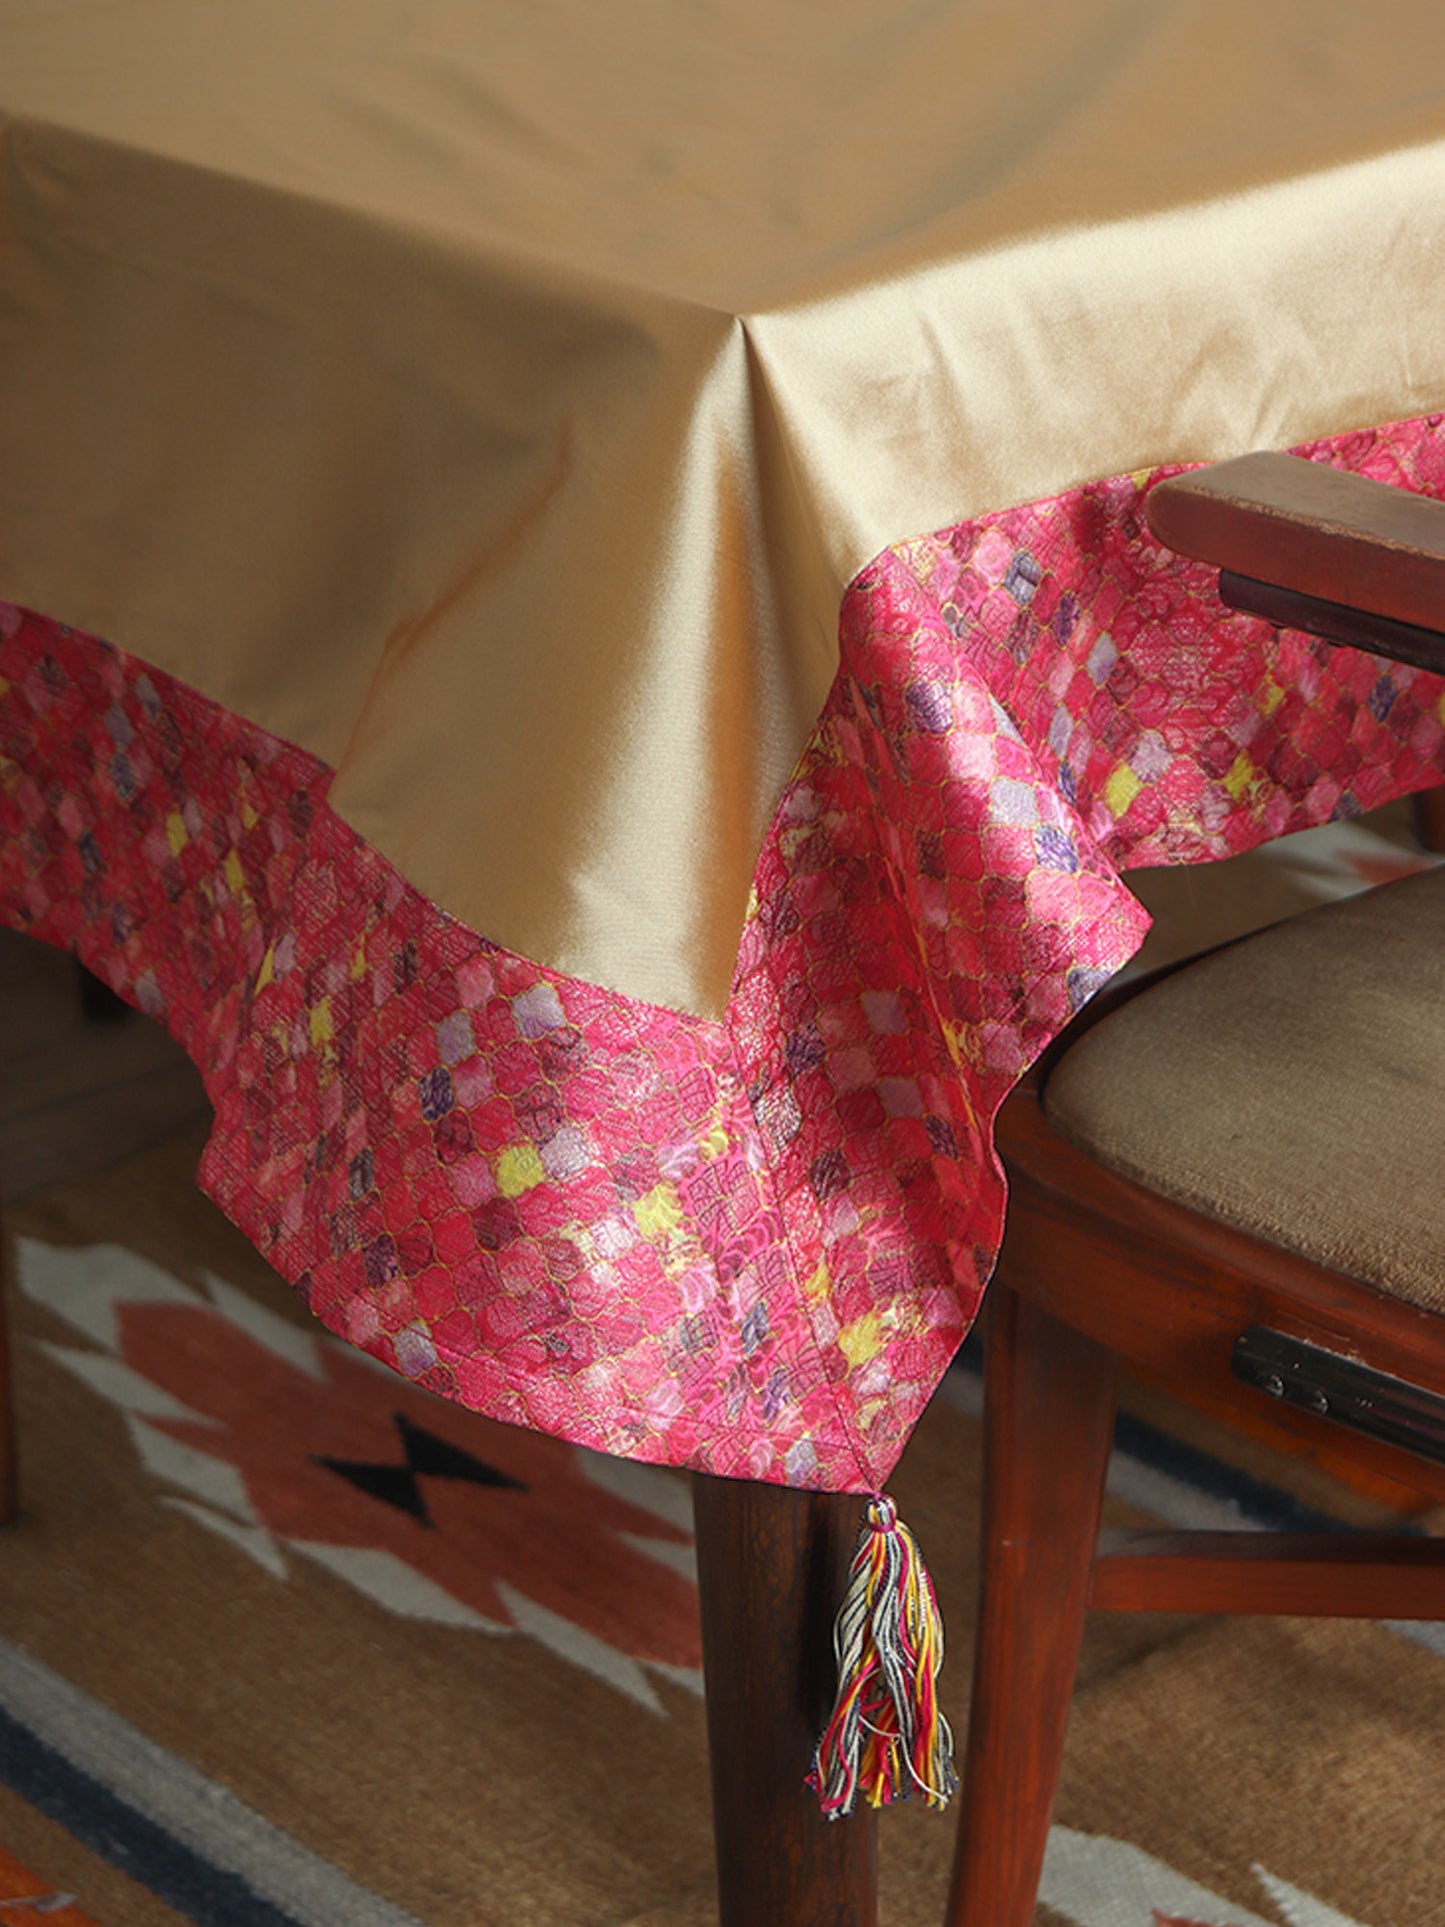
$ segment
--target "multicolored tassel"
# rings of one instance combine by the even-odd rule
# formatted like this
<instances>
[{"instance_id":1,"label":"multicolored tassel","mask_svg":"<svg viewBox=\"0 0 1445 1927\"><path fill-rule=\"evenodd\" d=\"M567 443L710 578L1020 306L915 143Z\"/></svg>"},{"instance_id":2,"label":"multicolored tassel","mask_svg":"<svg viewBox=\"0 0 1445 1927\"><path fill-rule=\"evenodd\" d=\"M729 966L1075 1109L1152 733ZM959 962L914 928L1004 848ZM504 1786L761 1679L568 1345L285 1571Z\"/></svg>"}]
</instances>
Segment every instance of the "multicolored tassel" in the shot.
<instances>
[{"instance_id":1,"label":"multicolored tassel","mask_svg":"<svg viewBox=\"0 0 1445 1927\"><path fill-rule=\"evenodd\" d=\"M859 1792L876 1808L919 1791L931 1807L943 1808L957 1787L951 1730L937 1703L936 1683L944 1652L943 1630L932 1583L913 1538L890 1499L879 1494L869 1502L851 1569L850 1583L836 1621L834 1641L838 1667L838 1696L807 1779L829 1820L848 1816Z\"/></svg>"}]
</instances>

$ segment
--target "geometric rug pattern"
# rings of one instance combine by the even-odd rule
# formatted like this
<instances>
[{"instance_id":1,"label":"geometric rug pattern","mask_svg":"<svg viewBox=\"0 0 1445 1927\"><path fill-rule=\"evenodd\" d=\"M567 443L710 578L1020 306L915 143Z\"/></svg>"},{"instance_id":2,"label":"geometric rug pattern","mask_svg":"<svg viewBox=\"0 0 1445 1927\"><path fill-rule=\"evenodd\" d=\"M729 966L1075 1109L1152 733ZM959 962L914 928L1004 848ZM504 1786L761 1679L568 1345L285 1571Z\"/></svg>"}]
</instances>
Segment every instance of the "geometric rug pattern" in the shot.
<instances>
[{"instance_id":1,"label":"geometric rug pattern","mask_svg":"<svg viewBox=\"0 0 1445 1927\"><path fill-rule=\"evenodd\" d=\"M0 1780L163 1912L95 1912L70 1867L13 1873L0 1924L32 1918L113 1926L177 1919L212 1927L428 1927L535 1922L540 1927L699 1927L710 1918L695 1604L685 1481L658 1468L618 1468L432 1399L418 1417L404 1384L345 1351L207 1263L185 1276L120 1243L63 1245L25 1234L15 1267L25 1307L24 1375L110 1431L109 1461L140 1507L191 1535L190 1556L222 1591L249 1571L251 1596L283 1595L320 1573L331 1613L362 1624L364 1648L382 1617L393 1653L425 1635L482 1642L479 1665L501 1640L523 1654L520 1704L490 1700L515 1745L540 1668L588 1721L573 1737L579 1750L608 1735L632 1755L661 1740L686 1764L695 1863L689 1883L654 1905L553 1881L544 1895L494 1879L428 1904L402 1858L379 1883L341 1849L319 1850L306 1814L263 1780L240 1791L217 1774L148 1732L143 1708L107 1705L103 1675L84 1684L19 1640L0 1638ZM1040 1923L1078 1927L1397 1927L1432 1918L1344 1899L1295 1855L1275 1864L1241 1812L1242 1852L1222 1881L1198 1855L1163 1852L1156 1838L1074 1825L1067 1786L1041 1886ZM1114 1504L1167 1522L1298 1523L1305 1500L1125 1418L1113 1471ZM968 1505L957 1486L975 1476L977 1379L958 1371L929 1419L923 1489L904 1497L921 1532L938 1532L929 1514ZM935 1917L951 1828L884 1823L886 1921L910 1927ZM1166 1666L1178 1633L1113 1625L1104 1677ZM1151 1743L1167 1757L1202 1706L1184 1676L1156 1686ZM966 1639L953 1548L925 1543L948 1596L951 1703L966 1683ZM1445 1641L1428 1628L1361 1634L1401 1649L1445 1691ZM565 1789L532 1836L564 1859L577 1819ZM301 1380L317 1395L307 1424L287 1421L287 1396ZM630 1819L637 1837L676 1824L667 1804ZM483 1774L460 1805L485 1832L488 1794ZM1105 1745L1108 1770L1138 1782L1141 1762ZM82 1585L67 1608L80 1621L104 1605ZM221 1656L178 1626L175 1641L212 1665ZM85 1564L91 1548L67 1537L49 1555ZM615 1829L629 1811L626 1801L592 1823ZM58 1639L39 1640L60 1659L79 1628ZM510 1530L507 1506L533 1517Z\"/></svg>"},{"instance_id":2,"label":"geometric rug pattern","mask_svg":"<svg viewBox=\"0 0 1445 1927\"><path fill-rule=\"evenodd\" d=\"M20 1292L58 1316L84 1343L44 1343L46 1355L121 1413L140 1466L170 1492L161 1500L284 1581L290 1557L310 1558L387 1610L406 1618L497 1634L521 1631L652 1709L659 1706L643 1669L652 1666L700 1695L702 1680L687 1494L675 1478L448 1407L323 1332L300 1328L209 1272L196 1289L115 1244L60 1251L22 1236L14 1248L14 1277Z\"/></svg>"},{"instance_id":3,"label":"geometric rug pattern","mask_svg":"<svg viewBox=\"0 0 1445 1927\"><path fill-rule=\"evenodd\" d=\"M683 1475L606 1458L495 1423L424 1393L331 1340L191 1184L197 1142L181 1140L93 1179L36 1196L9 1214L24 1513L0 1539L0 1927L611 1927L711 1927L715 1921L689 1491ZM1426 1927L1445 1922L1445 1627L1095 1615L1087 1635L1036 1927ZM1110 1520L1210 1526L1437 1524L1407 1498L1355 1493L1139 1392L1125 1403L1111 1474ZM966 1719L978 1482L977 1377L950 1373L891 1484L933 1570L949 1636L941 1702L958 1731ZM904 1806L881 1825L883 1927L932 1927L942 1913L952 1821ZM1269 884L1291 909L1421 860L1347 823L1286 846ZM1194 914L1193 898L1161 906L1176 933Z\"/></svg>"}]
</instances>

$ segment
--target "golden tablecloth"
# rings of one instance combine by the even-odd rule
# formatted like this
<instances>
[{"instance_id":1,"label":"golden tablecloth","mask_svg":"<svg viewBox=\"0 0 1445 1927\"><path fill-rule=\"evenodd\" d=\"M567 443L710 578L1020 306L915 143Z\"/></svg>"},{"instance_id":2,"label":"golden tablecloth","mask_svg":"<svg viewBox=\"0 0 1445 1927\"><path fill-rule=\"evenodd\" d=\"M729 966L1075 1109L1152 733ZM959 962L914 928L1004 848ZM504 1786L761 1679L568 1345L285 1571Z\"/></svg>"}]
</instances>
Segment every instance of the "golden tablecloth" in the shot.
<instances>
[{"instance_id":1,"label":"golden tablecloth","mask_svg":"<svg viewBox=\"0 0 1445 1927\"><path fill-rule=\"evenodd\" d=\"M1343 0L1052 0L1047 4L644 0L604 10L578 0L506 8L419 0L0 0L0 594L110 638L334 768L333 806L430 898L519 953L633 996L716 1017L724 1011L757 850L838 668L837 611L846 584L887 544L1102 477L1418 415L1445 404L1444 14L1422 0L1362 8Z\"/></svg>"}]
</instances>

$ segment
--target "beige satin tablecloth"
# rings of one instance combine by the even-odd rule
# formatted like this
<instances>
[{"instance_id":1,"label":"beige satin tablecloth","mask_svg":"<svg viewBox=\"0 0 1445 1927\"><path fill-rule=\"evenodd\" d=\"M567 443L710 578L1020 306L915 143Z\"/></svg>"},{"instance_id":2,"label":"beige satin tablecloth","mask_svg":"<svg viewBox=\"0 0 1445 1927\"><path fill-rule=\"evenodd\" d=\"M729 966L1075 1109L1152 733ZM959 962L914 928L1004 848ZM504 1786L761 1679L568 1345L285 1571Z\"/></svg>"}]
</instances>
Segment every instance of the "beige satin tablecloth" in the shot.
<instances>
[{"instance_id":1,"label":"beige satin tablecloth","mask_svg":"<svg viewBox=\"0 0 1445 1927\"><path fill-rule=\"evenodd\" d=\"M1102 477L1416 415L1445 404L1445 149L1441 149L1445 14L1432 0L1045 0L1024 10L992 0L751 0L495 5L433 0L0 0L0 593L129 648L334 767L333 805L431 899L519 953L631 995L695 1013L723 1013L758 846L836 672L839 598L859 569L889 543Z\"/></svg>"}]
</instances>

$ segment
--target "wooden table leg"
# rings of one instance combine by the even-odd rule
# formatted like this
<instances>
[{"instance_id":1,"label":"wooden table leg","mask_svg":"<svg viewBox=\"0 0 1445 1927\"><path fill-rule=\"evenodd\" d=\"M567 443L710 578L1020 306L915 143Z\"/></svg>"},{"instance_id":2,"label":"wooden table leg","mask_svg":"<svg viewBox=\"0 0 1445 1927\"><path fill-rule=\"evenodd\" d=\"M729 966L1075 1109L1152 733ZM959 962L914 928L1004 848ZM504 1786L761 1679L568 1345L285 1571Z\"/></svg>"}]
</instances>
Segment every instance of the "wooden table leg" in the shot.
<instances>
[{"instance_id":1,"label":"wooden table leg","mask_svg":"<svg viewBox=\"0 0 1445 1927\"><path fill-rule=\"evenodd\" d=\"M721 1927L874 1927L876 1920L876 1816L866 1808L839 1822L826 1822L803 1780L835 1690L831 1624L845 1584L863 1501L697 1475L694 1490Z\"/></svg>"},{"instance_id":2,"label":"wooden table leg","mask_svg":"<svg viewBox=\"0 0 1445 1927\"><path fill-rule=\"evenodd\" d=\"M9 1247L0 1221L0 1525L7 1524L15 1518L18 1509L14 1401L9 1339L7 1296L10 1281Z\"/></svg>"},{"instance_id":3,"label":"wooden table leg","mask_svg":"<svg viewBox=\"0 0 1445 1927\"><path fill-rule=\"evenodd\" d=\"M1445 785L1415 793L1412 800L1416 835L1423 848L1434 853L1445 853Z\"/></svg>"}]
</instances>

